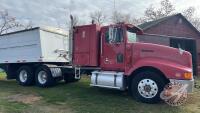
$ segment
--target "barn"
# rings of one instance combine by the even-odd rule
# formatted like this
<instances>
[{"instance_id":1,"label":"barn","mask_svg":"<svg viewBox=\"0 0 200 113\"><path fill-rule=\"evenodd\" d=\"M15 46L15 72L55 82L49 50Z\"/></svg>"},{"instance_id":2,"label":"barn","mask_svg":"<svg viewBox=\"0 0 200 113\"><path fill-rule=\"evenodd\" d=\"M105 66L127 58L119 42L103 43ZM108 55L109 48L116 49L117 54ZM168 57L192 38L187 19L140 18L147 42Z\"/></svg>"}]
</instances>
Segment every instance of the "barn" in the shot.
<instances>
[{"instance_id":1,"label":"barn","mask_svg":"<svg viewBox=\"0 0 200 113\"><path fill-rule=\"evenodd\" d=\"M139 27L144 31L144 35L139 35L137 39L139 42L154 43L183 49L188 51L192 54L193 62L193 67L194 75L196 75L200 74L200 33L184 16L180 13L174 15L165 17L157 20L144 23L138 26Z\"/></svg>"}]
</instances>

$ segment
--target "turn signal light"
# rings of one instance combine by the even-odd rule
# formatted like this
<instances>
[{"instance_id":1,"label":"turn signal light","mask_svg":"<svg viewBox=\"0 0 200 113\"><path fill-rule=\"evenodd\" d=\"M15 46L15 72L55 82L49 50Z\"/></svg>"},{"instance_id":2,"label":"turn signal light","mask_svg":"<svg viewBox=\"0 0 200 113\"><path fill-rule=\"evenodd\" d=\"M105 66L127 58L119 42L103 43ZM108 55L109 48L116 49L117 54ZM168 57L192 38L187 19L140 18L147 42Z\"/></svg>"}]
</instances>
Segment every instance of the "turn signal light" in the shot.
<instances>
[{"instance_id":1,"label":"turn signal light","mask_svg":"<svg viewBox=\"0 0 200 113\"><path fill-rule=\"evenodd\" d=\"M184 73L184 78L187 79L192 79L193 74L190 72L186 73Z\"/></svg>"}]
</instances>

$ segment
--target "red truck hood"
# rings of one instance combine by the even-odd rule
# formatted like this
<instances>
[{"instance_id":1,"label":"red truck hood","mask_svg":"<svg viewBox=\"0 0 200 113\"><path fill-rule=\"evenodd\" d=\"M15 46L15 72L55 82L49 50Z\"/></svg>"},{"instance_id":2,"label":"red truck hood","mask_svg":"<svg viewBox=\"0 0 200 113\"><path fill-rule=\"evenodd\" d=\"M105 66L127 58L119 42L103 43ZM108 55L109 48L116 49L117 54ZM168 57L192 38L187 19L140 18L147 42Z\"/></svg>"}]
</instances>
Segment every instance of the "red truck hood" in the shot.
<instances>
[{"instance_id":1,"label":"red truck hood","mask_svg":"<svg viewBox=\"0 0 200 113\"><path fill-rule=\"evenodd\" d=\"M137 56L139 59L142 58L152 58L152 57L154 58L166 60L171 61L178 64L188 67L192 68L192 57L190 53L186 51L177 49L178 48L174 48L166 46L156 44L144 43L134 43L133 46L134 49L132 49L137 51L134 51L135 55L137 54Z\"/></svg>"}]
</instances>

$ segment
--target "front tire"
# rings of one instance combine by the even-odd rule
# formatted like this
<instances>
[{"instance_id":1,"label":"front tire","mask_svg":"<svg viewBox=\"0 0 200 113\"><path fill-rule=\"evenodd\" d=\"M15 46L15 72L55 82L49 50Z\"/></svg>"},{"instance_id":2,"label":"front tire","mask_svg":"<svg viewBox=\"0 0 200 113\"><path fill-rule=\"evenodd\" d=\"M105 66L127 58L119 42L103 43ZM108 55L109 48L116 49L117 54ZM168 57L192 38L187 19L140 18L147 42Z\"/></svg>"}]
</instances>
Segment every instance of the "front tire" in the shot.
<instances>
[{"instance_id":1,"label":"front tire","mask_svg":"<svg viewBox=\"0 0 200 113\"><path fill-rule=\"evenodd\" d=\"M160 77L160 75L154 72L148 71L144 72L141 72L136 75L132 80L130 88L132 96L138 101L145 103L156 103L160 101L161 100L160 98L160 94L164 87L166 82L164 81L162 77Z\"/></svg>"},{"instance_id":2,"label":"front tire","mask_svg":"<svg viewBox=\"0 0 200 113\"><path fill-rule=\"evenodd\" d=\"M23 86L29 86L34 84L34 74L31 68L32 67L27 66L23 66L19 68L17 72L17 76L18 74L17 79L18 83Z\"/></svg>"},{"instance_id":3,"label":"front tire","mask_svg":"<svg viewBox=\"0 0 200 113\"><path fill-rule=\"evenodd\" d=\"M50 67L48 67L44 65L41 66L37 69L35 73L35 77L36 85L39 87L47 87L54 86L56 82L56 81L52 76L52 74L49 68Z\"/></svg>"}]
</instances>

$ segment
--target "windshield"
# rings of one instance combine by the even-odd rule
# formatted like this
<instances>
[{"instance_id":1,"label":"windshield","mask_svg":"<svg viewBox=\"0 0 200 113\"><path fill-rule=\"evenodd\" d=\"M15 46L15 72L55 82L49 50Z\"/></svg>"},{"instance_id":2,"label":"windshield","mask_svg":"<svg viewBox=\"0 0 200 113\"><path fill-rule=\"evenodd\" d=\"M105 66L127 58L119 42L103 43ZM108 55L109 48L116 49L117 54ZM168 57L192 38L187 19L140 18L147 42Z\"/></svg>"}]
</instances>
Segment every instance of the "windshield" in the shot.
<instances>
[{"instance_id":1,"label":"windshield","mask_svg":"<svg viewBox=\"0 0 200 113\"><path fill-rule=\"evenodd\" d=\"M136 42L137 38L136 40L137 36L136 38L136 33L135 33L128 31L127 30L128 43L132 43Z\"/></svg>"}]
</instances>

